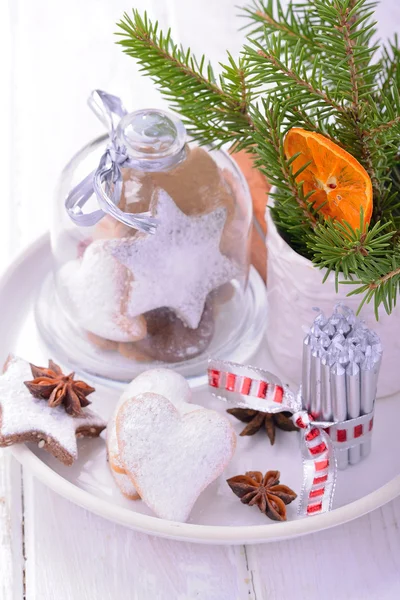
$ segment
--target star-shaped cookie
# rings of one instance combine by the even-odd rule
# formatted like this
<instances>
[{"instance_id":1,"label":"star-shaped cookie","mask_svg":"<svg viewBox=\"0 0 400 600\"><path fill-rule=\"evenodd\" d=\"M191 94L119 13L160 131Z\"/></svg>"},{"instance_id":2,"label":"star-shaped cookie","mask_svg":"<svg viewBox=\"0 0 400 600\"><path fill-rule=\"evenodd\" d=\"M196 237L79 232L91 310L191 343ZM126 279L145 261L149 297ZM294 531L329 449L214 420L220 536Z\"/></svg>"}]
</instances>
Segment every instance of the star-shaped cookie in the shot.
<instances>
[{"instance_id":1,"label":"star-shaped cookie","mask_svg":"<svg viewBox=\"0 0 400 600\"><path fill-rule=\"evenodd\" d=\"M105 242L111 254L132 273L133 277L126 306L126 312L129 317L134 317L156 308L167 307L173 310L190 328L197 328L203 312L206 299L209 293L238 275L240 268L220 251L220 241L226 218L226 208L220 208L206 215L194 216L187 216L178 208L170 196L163 190L159 189L152 203L152 209L158 221L158 225L155 235L139 234L133 237Z\"/></svg>"},{"instance_id":2,"label":"star-shaped cookie","mask_svg":"<svg viewBox=\"0 0 400 600\"><path fill-rule=\"evenodd\" d=\"M106 422L93 411L87 408L84 409L84 417L73 417L66 413L62 405L52 408L47 404L46 400L34 398L23 382L32 379L32 375L29 363L20 358L12 356L8 359L5 372L0 376L0 447L10 446L15 443L32 442L38 443L39 447L45 449L66 465L71 465L78 455L76 438L82 436L96 437L106 428Z\"/></svg>"}]
</instances>

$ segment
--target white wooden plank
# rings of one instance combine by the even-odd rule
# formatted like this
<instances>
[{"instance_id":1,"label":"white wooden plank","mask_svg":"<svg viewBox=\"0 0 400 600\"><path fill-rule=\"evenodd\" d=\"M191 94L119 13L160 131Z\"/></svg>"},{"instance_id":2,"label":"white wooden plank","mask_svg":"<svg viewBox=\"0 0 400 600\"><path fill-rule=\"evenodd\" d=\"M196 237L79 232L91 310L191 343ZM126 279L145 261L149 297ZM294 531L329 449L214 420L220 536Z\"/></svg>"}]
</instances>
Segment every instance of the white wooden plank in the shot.
<instances>
[{"instance_id":1,"label":"white wooden plank","mask_svg":"<svg viewBox=\"0 0 400 600\"><path fill-rule=\"evenodd\" d=\"M289 600L307 598L307 600L336 600L344 598L348 600L365 600L369 599L390 600L400 597L400 539L399 535L400 515L400 498L370 514L337 528L285 542L247 547L247 552L249 567L252 573L256 597L268 600Z\"/></svg>"},{"instance_id":2,"label":"white wooden plank","mask_svg":"<svg viewBox=\"0 0 400 600\"><path fill-rule=\"evenodd\" d=\"M22 504L21 489L21 472L20 467L7 451L2 450L0 454L0 596L1 600L22 600L24 587L23 578L24 573Z\"/></svg>"},{"instance_id":3,"label":"white wooden plank","mask_svg":"<svg viewBox=\"0 0 400 600\"><path fill-rule=\"evenodd\" d=\"M208 546L164 540L140 534L107 521L73 505L68 501L61 498L28 475L24 479L25 500L26 594L27 600L38 598L64 600L114 600L118 599L145 600L256 600L250 591L251 583L248 578L244 548Z\"/></svg>"}]
</instances>

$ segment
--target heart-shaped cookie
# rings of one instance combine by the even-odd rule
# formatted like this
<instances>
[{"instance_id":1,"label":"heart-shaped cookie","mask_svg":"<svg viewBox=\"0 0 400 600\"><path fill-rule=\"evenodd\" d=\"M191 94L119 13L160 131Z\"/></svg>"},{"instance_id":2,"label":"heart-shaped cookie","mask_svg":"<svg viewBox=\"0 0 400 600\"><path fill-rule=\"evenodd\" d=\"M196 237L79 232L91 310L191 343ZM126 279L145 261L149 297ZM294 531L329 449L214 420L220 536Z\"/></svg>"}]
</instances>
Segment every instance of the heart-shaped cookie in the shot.
<instances>
[{"instance_id":1,"label":"heart-shaped cookie","mask_svg":"<svg viewBox=\"0 0 400 600\"><path fill-rule=\"evenodd\" d=\"M200 407L189 403L191 398L191 392L190 387L185 378L179 374L169 369L163 368L158 368L146 371L137 376L126 388L116 406L114 413L107 426L107 450L109 463L113 477L116 483L123 495L132 500L136 500L140 498L131 480L125 473L124 467L119 457L119 452L116 431L116 416L121 405L128 399L136 396L141 393L150 392L161 394L172 402L175 406L179 408L179 412L188 412Z\"/></svg>"},{"instance_id":2,"label":"heart-shaped cookie","mask_svg":"<svg viewBox=\"0 0 400 600\"><path fill-rule=\"evenodd\" d=\"M223 472L233 455L236 443L236 437L233 429L227 418L215 411L202 408L183 414L165 397L154 393L143 393L125 402L118 411L116 422L117 437L120 457L126 472L132 480L142 499L159 517L175 521L186 521L195 502L201 492Z\"/></svg>"},{"instance_id":3,"label":"heart-shaped cookie","mask_svg":"<svg viewBox=\"0 0 400 600\"><path fill-rule=\"evenodd\" d=\"M140 374L128 385L117 403L114 414L109 423L107 429L107 446L110 465L113 471L122 475L125 471L119 459L119 454L116 433L116 416L120 407L127 400L136 396L141 393L150 392L162 395L168 399L176 406L185 405L184 409L190 410L196 405L188 405L191 398L191 392L190 387L185 378L179 374L169 369L163 368L159 368L146 371ZM122 479L118 477L118 482Z\"/></svg>"}]
</instances>

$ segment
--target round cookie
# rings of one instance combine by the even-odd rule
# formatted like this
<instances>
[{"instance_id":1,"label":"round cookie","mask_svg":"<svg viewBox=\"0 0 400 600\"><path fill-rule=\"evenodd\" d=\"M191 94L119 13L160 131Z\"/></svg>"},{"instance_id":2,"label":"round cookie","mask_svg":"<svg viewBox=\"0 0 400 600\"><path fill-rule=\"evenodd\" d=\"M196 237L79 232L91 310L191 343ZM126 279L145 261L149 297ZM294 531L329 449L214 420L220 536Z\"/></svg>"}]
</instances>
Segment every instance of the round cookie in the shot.
<instances>
[{"instance_id":1,"label":"round cookie","mask_svg":"<svg viewBox=\"0 0 400 600\"><path fill-rule=\"evenodd\" d=\"M135 169L122 169L124 183L119 206L124 212L137 213L149 210L150 204L154 191L158 188L165 190L172 198L181 211L188 215L202 215L213 211L217 208L224 207L227 212L227 225L230 221L235 211L235 198L225 181L224 175L211 155L203 148L186 146L186 155L184 160L167 171L155 172L140 172ZM110 228L101 226L103 219L99 224L99 230L106 230L107 237L114 237L109 235Z\"/></svg>"},{"instance_id":2,"label":"round cookie","mask_svg":"<svg viewBox=\"0 0 400 600\"><path fill-rule=\"evenodd\" d=\"M233 216L235 209L235 198L227 187L221 172L213 157L203 148L186 146L186 159L172 169L162 172L149 173L156 186L165 190L184 213L188 215L202 215L213 211L217 208L224 207L227 212L226 226L228 226Z\"/></svg>"},{"instance_id":3,"label":"round cookie","mask_svg":"<svg viewBox=\"0 0 400 600\"><path fill-rule=\"evenodd\" d=\"M102 350L110 351L114 351L118 349L119 345L118 343L96 335L92 333L88 332L86 334L87 338L92 344L96 346Z\"/></svg>"},{"instance_id":4,"label":"round cookie","mask_svg":"<svg viewBox=\"0 0 400 600\"><path fill-rule=\"evenodd\" d=\"M118 352L124 357L137 362L147 362L151 363L152 359L145 353L137 348L135 342L129 343L119 343L117 347Z\"/></svg>"},{"instance_id":5,"label":"round cookie","mask_svg":"<svg viewBox=\"0 0 400 600\"><path fill-rule=\"evenodd\" d=\"M137 349L155 360L170 363L174 363L194 358L207 349L214 335L214 321L212 305L207 301L198 327L194 329L187 327L174 311L167 308L156 309L145 313L147 328L147 336L133 346Z\"/></svg>"}]
</instances>

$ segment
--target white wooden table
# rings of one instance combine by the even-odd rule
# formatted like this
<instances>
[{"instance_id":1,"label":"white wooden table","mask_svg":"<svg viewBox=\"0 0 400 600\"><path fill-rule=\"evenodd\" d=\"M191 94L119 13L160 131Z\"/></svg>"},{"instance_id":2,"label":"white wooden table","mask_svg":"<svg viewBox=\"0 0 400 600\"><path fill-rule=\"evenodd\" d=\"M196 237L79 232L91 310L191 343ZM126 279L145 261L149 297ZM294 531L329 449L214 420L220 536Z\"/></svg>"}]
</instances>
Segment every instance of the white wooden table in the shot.
<instances>
[{"instance_id":1,"label":"white wooden table","mask_svg":"<svg viewBox=\"0 0 400 600\"><path fill-rule=\"evenodd\" d=\"M352 523L314 535L280 543L243 547L212 547L157 539L122 528L78 508L46 488L21 469L6 451L0 454L0 600L121 600L295 600L300 599L393 600L400 597L400 499ZM0 53L6 59L1 66L2 79L10 93L1 93L0 109L12 118L2 120L3 134L2 189L0 243L1 268L21 248L50 226L49 210L58 173L69 157L90 138L102 130L85 105L85 99L95 86L121 95L128 107L163 106L149 80L138 77L134 62L113 45L114 23L130 5L130 0L70 0L66 3L49 0L15 0L9 3L0 3ZM236 0L135 0L135 7L145 8L165 26L172 26L176 39L200 53L204 48L213 62L223 59L226 46L235 53L240 47L242 36L238 31ZM384 0L378 11L382 34L391 33L400 19L400 6L396 0Z\"/></svg>"}]
</instances>

